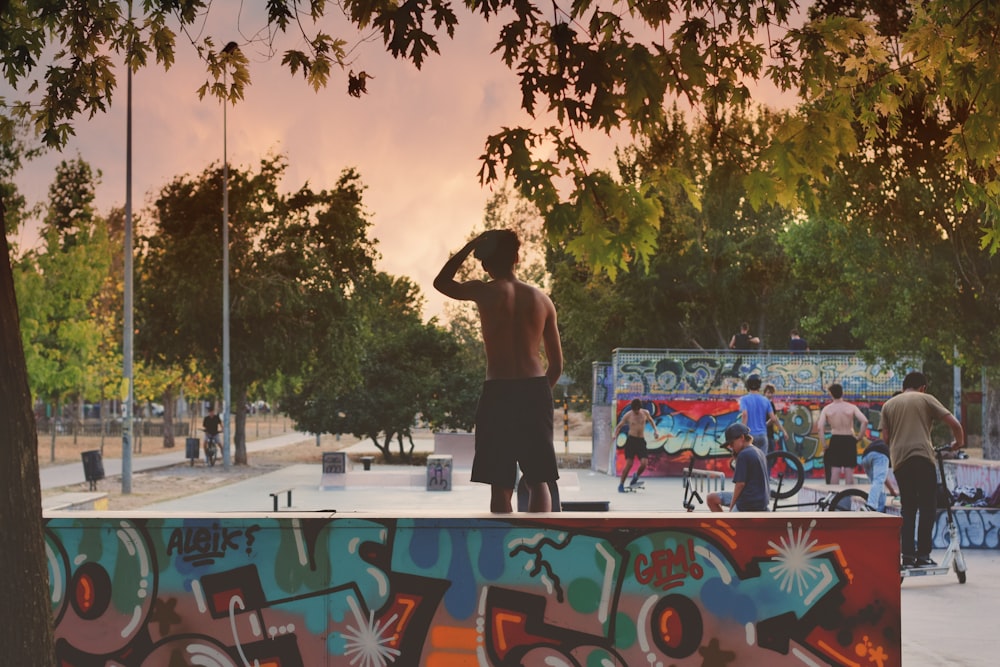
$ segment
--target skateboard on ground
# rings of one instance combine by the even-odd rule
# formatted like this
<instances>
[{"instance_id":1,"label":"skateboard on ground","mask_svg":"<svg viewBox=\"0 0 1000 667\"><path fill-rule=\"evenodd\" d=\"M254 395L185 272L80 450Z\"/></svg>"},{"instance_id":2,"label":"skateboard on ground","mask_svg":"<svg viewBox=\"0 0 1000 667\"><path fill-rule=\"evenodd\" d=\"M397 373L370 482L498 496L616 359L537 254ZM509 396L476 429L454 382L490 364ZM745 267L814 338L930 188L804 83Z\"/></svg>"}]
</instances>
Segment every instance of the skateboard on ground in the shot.
<instances>
[{"instance_id":1,"label":"skateboard on ground","mask_svg":"<svg viewBox=\"0 0 1000 667\"><path fill-rule=\"evenodd\" d=\"M633 484L629 484L623 487L623 491L628 493L632 493L640 491L645 489L644 481L641 480Z\"/></svg>"}]
</instances>

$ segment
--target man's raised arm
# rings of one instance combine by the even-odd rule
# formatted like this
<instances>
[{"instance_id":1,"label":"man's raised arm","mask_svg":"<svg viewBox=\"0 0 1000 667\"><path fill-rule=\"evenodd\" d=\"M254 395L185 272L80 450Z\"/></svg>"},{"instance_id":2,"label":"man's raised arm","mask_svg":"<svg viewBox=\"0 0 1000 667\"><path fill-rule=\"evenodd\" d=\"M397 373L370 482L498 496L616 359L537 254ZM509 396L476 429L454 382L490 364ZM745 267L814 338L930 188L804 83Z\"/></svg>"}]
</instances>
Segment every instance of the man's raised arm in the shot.
<instances>
[{"instance_id":1,"label":"man's raised arm","mask_svg":"<svg viewBox=\"0 0 1000 667\"><path fill-rule=\"evenodd\" d=\"M474 300L474 292L464 287L470 283L460 283L455 280L456 273L484 236L484 233L469 241L445 263L433 283L434 288L448 297L461 300Z\"/></svg>"}]
</instances>

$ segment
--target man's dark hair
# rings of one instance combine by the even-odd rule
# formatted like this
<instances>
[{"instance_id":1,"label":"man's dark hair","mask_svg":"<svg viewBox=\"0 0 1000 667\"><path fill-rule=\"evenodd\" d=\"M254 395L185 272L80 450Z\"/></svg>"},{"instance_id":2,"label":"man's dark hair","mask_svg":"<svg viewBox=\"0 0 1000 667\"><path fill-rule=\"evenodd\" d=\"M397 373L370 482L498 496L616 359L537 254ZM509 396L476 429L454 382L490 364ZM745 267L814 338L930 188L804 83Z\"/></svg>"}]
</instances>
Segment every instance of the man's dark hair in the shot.
<instances>
[{"instance_id":1,"label":"man's dark hair","mask_svg":"<svg viewBox=\"0 0 1000 667\"><path fill-rule=\"evenodd\" d=\"M919 389L927 385L927 381L925 376L922 372L914 371L907 374L904 379L902 386L904 390L911 389Z\"/></svg>"},{"instance_id":2,"label":"man's dark hair","mask_svg":"<svg viewBox=\"0 0 1000 667\"><path fill-rule=\"evenodd\" d=\"M641 399L636 398L631 401L631 409L636 412L640 410L642 406Z\"/></svg>"},{"instance_id":3,"label":"man's dark hair","mask_svg":"<svg viewBox=\"0 0 1000 667\"><path fill-rule=\"evenodd\" d=\"M829 393L834 399L838 399L842 398L843 394L843 388L841 384L837 383L832 383L828 388Z\"/></svg>"},{"instance_id":4,"label":"man's dark hair","mask_svg":"<svg viewBox=\"0 0 1000 667\"><path fill-rule=\"evenodd\" d=\"M751 391L755 391L760 389L761 385L761 378L756 374L748 377L745 383L746 388Z\"/></svg>"},{"instance_id":5,"label":"man's dark hair","mask_svg":"<svg viewBox=\"0 0 1000 667\"><path fill-rule=\"evenodd\" d=\"M491 273L505 273L511 270L517 258L520 242L516 233L512 230L503 229L501 230L490 230L487 237L481 242L475 251L475 257L480 260L484 269Z\"/></svg>"}]
</instances>

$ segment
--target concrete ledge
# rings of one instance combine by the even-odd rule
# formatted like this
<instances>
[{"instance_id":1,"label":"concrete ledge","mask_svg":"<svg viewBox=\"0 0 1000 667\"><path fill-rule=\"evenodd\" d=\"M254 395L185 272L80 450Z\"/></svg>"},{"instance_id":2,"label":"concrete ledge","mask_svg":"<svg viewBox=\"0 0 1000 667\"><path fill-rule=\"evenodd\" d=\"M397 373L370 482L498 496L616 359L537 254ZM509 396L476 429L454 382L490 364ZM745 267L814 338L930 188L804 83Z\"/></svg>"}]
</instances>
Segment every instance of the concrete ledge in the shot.
<instances>
[{"instance_id":1,"label":"concrete ledge","mask_svg":"<svg viewBox=\"0 0 1000 667\"><path fill-rule=\"evenodd\" d=\"M434 437L434 455L452 456L452 465L456 468L466 468L471 469L475 451L475 433L450 432L435 432Z\"/></svg>"},{"instance_id":2,"label":"concrete ledge","mask_svg":"<svg viewBox=\"0 0 1000 667\"><path fill-rule=\"evenodd\" d=\"M105 511L109 508L108 494L103 492L68 492L42 499L42 511Z\"/></svg>"}]
</instances>

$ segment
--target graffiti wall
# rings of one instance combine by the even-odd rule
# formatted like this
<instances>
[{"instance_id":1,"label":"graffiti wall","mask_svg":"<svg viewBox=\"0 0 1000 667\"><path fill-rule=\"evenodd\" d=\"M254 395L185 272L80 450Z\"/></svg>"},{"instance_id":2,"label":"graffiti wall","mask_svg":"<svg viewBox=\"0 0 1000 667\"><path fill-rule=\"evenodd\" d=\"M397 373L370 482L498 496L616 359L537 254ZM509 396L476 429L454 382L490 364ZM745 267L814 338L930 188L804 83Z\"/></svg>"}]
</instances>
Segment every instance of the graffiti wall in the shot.
<instances>
[{"instance_id":1,"label":"graffiti wall","mask_svg":"<svg viewBox=\"0 0 1000 667\"><path fill-rule=\"evenodd\" d=\"M780 665L867 665L883 667L901 665L898 519L882 515L852 517L805 513L793 516L674 516L597 518L592 515L547 519L319 517L315 515L130 518L102 515L47 517L46 544L58 659L63 666L278 666L357 665L493 666Z\"/></svg>"},{"instance_id":2,"label":"graffiti wall","mask_svg":"<svg viewBox=\"0 0 1000 667\"><path fill-rule=\"evenodd\" d=\"M840 353L806 354L669 351L665 350L615 350L611 367L616 425L629 408L632 399L639 398L656 421L659 438L654 438L653 429L647 425L647 441L650 454L646 474L651 476L680 475L692 456L713 458L705 467L728 471L729 453L721 447L726 427L739 419L739 398L746 393L744 385L746 378L755 374L775 388L774 404L788 437L778 445L802 458L808 475L823 477L821 442L815 429L820 410L829 400L826 387L837 381L844 387L844 398L858 406L869 418L869 430L858 444L858 457L871 439L878 436L881 405L901 388L903 375L884 365L868 363L854 354ZM620 473L624 465L625 434L616 437L616 471Z\"/></svg>"}]
</instances>

